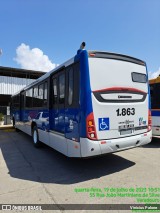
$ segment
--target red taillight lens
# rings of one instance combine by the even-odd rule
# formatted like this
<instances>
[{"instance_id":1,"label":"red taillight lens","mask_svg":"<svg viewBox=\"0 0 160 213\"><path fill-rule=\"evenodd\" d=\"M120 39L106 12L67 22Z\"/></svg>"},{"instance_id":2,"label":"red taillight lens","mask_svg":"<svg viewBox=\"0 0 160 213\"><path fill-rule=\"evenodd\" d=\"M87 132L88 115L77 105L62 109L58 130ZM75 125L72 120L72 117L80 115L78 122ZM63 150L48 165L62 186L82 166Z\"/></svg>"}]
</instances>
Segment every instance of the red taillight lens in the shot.
<instances>
[{"instance_id":1,"label":"red taillight lens","mask_svg":"<svg viewBox=\"0 0 160 213\"><path fill-rule=\"evenodd\" d=\"M151 113L151 110L148 110L148 131L152 130L151 129L152 123Z\"/></svg>"},{"instance_id":2,"label":"red taillight lens","mask_svg":"<svg viewBox=\"0 0 160 213\"><path fill-rule=\"evenodd\" d=\"M88 130L88 132L91 132L95 130L91 127L89 127Z\"/></svg>"},{"instance_id":3,"label":"red taillight lens","mask_svg":"<svg viewBox=\"0 0 160 213\"><path fill-rule=\"evenodd\" d=\"M93 112L91 113L87 116L86 123L87 137L92 140L97 140L97 137L95 124L94 119Z\"/></svg>"},{"instance_id":4,"label":"red taillight lens","mask_svg":"<svg viewBox=\"0 0 160 213\"><path fill-rule=\"evenodd\" d=\"M88 54L92 57L94 57L96 55L93 53Z\"/></svg>"}]
</instances>

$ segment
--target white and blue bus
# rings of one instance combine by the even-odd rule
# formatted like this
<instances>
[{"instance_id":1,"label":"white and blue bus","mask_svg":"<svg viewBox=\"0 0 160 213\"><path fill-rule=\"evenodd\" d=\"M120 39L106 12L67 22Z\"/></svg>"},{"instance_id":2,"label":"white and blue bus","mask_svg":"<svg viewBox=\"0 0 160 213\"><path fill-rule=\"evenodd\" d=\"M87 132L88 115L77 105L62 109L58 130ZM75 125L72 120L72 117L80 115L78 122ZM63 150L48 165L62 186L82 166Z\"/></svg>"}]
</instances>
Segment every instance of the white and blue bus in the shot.
<instances>
[{"instance_id":1,"label":"white and blue bus","mask_svg":"<svg viewBox=\"0 0 160 213\"><path fill-rule=\"evenodd\" d=\"M159 77L149 80L150 87L151 101L151 108L152 124L152 136L155 137L160 138L160 76L157 76Z\"/></svg>"},{"instance_id":2,"label":"white and blue bus","mask_svg":"<svg viewBox=\"0 0 160 213\"><path fill-rule=\"evenodd\" d=\"M152 137L149 95L148 78L145 62L129 56L113 53L97 51L87 51L81 48L74 57L38 79L34 82L26 87L16 94L12 96L12 109L13 125L18 129L32 136L34 145L38 147L41 142L46 144L51 147L69 157L87 157L100 155L124 150L140 146L151 142Z\"/></svg>"}]
</instances>

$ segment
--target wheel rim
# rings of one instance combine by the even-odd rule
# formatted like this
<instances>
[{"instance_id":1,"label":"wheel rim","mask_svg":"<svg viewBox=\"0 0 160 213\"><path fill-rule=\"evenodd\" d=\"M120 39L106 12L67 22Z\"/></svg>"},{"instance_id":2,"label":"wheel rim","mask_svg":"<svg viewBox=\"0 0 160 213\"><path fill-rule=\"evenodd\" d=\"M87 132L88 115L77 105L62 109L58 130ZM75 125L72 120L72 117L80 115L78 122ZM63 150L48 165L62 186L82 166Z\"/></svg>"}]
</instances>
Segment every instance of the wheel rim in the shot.
<instances>
[{"instance_id":1,"label":"wheel rim","mask_svg":"<svg viewBox=\"0 0 160 213\"><path fill-rule=\"evenodd\" d=\"M36 145L37 142L37 134L36 130L34 130L33 135L33 140Z\"/></svg>"}]
</instances>

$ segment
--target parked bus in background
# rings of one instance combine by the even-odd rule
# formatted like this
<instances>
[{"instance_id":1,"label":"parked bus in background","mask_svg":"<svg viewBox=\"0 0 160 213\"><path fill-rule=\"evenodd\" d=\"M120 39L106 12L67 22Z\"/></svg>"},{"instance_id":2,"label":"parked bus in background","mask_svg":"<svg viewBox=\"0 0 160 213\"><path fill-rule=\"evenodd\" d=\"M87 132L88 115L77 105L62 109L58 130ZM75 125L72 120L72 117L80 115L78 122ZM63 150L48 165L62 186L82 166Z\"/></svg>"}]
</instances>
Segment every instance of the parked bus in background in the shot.
<instances>
[{"instance_id":1,"label":"parked bus in background","mask_svg":"<svg viewBox=\"0 0 160 213\"><path fill-rule=\"evenodd\" d=\"M69 157L84 157L95 156L124 150L140 146L150 142L152 136L150 111L149 107L148 76L145 62L132 57L120 54L98 51L87 51L84 49L85 43L82 43L81 48L74 57L38 79L34 82L26 87L16 94L12 96L12 107L13 125L18 129L32 136L34 145L38 147L42 142Z\"/></svg>"},{"instance_id":2,"label":"parked bus in background","mask_svg":"<svg viewBox=\"0 0 160 213\"><path fill-rule=\"evenodd\" d=\"M153 137L160 137L160 76L157 77L157 78L149 80L150 87L151 101L151 108L152 124L152 131Z\"/></svg>"}]
</instances>

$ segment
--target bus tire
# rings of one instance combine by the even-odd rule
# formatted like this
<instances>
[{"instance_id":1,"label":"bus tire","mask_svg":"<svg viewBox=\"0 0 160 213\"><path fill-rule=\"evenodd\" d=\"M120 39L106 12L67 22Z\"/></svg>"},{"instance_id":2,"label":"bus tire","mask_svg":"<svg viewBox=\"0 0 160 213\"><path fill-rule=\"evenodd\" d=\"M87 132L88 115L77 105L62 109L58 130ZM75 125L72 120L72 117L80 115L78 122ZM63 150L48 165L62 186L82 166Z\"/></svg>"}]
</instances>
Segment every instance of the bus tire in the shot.
<instances>
[{"instance_id":1,"label":"bus tire","mask_svg":"<svg viewBox=\"0 0 160 213\"><path fill-rule=\"evenodd\" d=\"M36 148L40 147L41 143L40 144L39 138L37 126L34 126L33 129L32 133L32 137L33 143Z\"/></svg>"}]
</instances>

